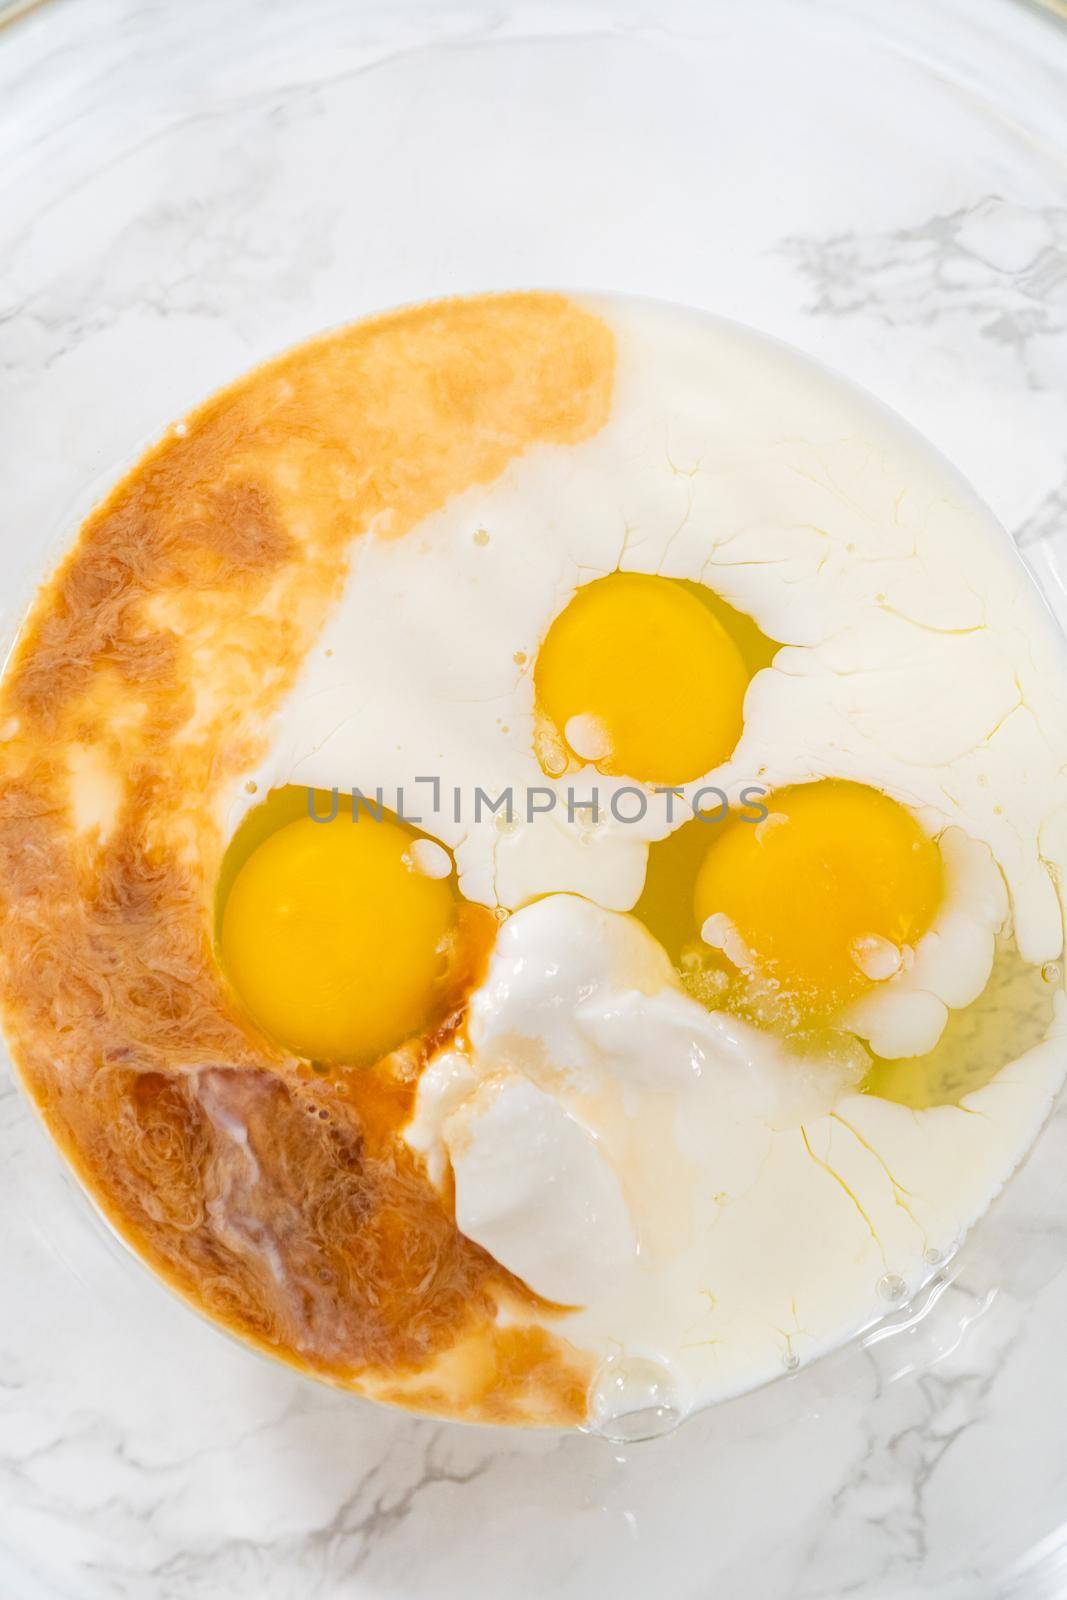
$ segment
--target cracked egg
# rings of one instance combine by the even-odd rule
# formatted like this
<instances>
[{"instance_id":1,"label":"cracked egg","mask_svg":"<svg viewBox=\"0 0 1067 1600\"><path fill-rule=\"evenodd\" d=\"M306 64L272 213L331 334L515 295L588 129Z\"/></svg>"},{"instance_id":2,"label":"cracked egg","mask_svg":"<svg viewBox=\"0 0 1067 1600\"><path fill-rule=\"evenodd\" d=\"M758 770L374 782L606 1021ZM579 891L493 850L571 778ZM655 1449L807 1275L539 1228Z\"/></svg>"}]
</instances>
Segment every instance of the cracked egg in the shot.
<instances>
[{"instance_id":1,"label":"cracked egg","mask_svg":"<svg viewBox=\"0 0 1067 1600\"><path fill-rule=\"evenodd\" d=\"M311 342L248 375L167 433L93 514L36 601L2 683L2 999L11 1052L52 1133L97 1203L144 1260L193 1304L263 1350L368 1396L459 1419L595 1427L619 1437L749 1389L840 1344L917 1289L991 1202L1035 1139L1065 1073L1061 882L1067 846L1067 664L1062 641L1002 531L950 468L888 411L798 354L732 324L644 301L518 293L441 302L376 318Z\"/></svg>"}]
</instances>

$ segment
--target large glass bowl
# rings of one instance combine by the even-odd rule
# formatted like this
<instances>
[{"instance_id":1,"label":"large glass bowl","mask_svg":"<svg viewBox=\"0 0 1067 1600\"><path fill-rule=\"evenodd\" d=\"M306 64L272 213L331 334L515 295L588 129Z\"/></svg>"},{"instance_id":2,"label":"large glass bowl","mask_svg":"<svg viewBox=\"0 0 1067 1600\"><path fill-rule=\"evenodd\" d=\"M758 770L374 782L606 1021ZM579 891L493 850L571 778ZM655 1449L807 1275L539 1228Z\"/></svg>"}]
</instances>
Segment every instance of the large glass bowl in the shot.
<instances>
[{"instance_id":1,"label":"large glass bowl","mask_svg":"<svg viewBox=\"0 0 1067 1600\"><path fill-rule=\"evenodd\" d=\"M1067 33L1063 7L1010 0L676 0L418 4L361 0L52 0L9 7L0 38L0 572L6 641L38 581L96 497L168 420L265 355L368 310L453 291L549 284L649 294L724 313L790 340L882 396L957 463L1008 526L1061 622L1067 614ZM1067 1116L1059 1111L1000 1201L921 1297L860 1342L774 1386L693 1419L671 1437L623 1450L601 1440L434 1426L307 1383L218 1338L129 1263L73 1184L7 1079L0 1098L0 1593L14 1598L346 1596L728 1595L731 1600L1047 1596L1067 1593L1067 1271Z\"/></svg>"}]
</instances>

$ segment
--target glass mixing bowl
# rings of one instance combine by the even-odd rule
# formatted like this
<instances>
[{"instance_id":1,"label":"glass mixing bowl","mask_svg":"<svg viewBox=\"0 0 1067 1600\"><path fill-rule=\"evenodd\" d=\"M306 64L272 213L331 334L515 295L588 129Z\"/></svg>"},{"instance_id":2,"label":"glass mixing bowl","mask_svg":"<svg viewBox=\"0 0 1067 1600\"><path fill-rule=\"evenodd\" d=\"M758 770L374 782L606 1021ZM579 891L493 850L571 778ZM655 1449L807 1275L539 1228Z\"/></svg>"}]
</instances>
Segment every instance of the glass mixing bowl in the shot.
<instances>
[{"instance_id":1,"label":"glass mixing bowl","mask_svg":"<svg viewBox=\"0 0 1067 1600\"><path fill-rule=\"evenodd\" d=\"M522 4L213 0L166 6L119 0L49 0L0 9L0 371L1 565L5 637L9 641L35 585L98 495L166 423L252 363L320 329L405 300L483 288L566 284L652 295L718 311L783 337L859 381L902 413L962 469L1012 532L1057 617L1067 621L1067 10L1010 0L780 0ZM857 1343L769 1388L697 1417L671 1437L620 1450L594 1438L549 1438L453 1429L435 1483L470 1483L448 1515L425 1496L403 1516L403 1557L387 1568L365 1528L339 1524L317 1595L423 1592L450 1594L726 1593L733 1597L1061 1596L1067 1589L1067 1361L1067 1115L1059 1110L996 1206L922 1294ZM311 1407L357 1462L383 1463L423 1449L430 1425L319 1390L313 1403L286 1372L246 1379L244 1350L230 1352L136 1270L92 1213L19 1097L0 1098L0 1183L8 1224L0 1249L3 1352L30 1416L78 1417L92 1401L131 1457L178 1423L204 1452L227 1449L265 1394L287 1396L277 1494L290 1488L283 1460ZM220 1593L292 1594L303 1525L250 1566L206 1565L202 1589L137 1586L191 1537L167 1522L131 1534L119 1513L79 1498L58 1469L46 1482L15 1472L0 1523L0 1574L13 1596ZM214 1526L217 1480L190 1467L181 1482L192 1526ZM116 1589L108 1551L126 1539L126 1588ZM62 1327L82 1314L95 1333L63 1344ZM337 1575L370 1550L358 1590ZM336 1457L326 1445L300 1471L321 1475ZM485 1562L487 1525L504 1529Z\"/></svg>"}]
</instances>

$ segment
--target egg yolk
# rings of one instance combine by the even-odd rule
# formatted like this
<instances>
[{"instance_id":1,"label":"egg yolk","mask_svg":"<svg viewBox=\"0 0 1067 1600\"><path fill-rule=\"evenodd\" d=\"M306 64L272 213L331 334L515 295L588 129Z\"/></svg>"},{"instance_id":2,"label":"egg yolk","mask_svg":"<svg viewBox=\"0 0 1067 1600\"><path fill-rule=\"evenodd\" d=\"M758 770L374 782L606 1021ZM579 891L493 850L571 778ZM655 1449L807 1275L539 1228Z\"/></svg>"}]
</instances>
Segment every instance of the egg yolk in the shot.
<instances>
[{"instance_id":1,"label":"egg yolk","mask_svg":"<svg viewBox=\"0 0 1067 1600\"><path fill-rule=\"evenodd\" d=\"M725 918L755 964L808 1018L827 1018L893 970L894 954L927 932L943 895L943 872L939 849L904 807L874 789L848 781L829 780L783 789L765 799L769 817L757 823L734 819L717 827L697 877L694 900L698 928L717 915Z\"/></svg>"},{"instance_id":2,"label":"egg yolk","mask_svg":"<svg viewBox=\"0 0 1067 1600\"><path fill-rule=\"evenodd\" d=\"M742 731L742 706L749 675L741 651L718 617L682 581L619 571L581 587L552 624L540 648L535 667L535 696L542 729L548 728L541 762L549 772L562 773L571 757L593 762L602 773L675 786L703 775L730 755Z\"/></svg>"},{"instance_id":3,"label":"egg yolk","mask_svg":"<svg viewBox=\"0 0 1067 1600\"><path fill-rule=\"evenodd\" d=\"M330 1062L371 1062L435 1022L444 1004L447 956L458 904L448 881L421 872L410 853L417 836L395 821L342 809L329 824L304 817L278 829L250 853L233 880L222 913L220 935L221 962L245 1007L264 1032L299 1056Z\"/></svg>"}]
</instances>

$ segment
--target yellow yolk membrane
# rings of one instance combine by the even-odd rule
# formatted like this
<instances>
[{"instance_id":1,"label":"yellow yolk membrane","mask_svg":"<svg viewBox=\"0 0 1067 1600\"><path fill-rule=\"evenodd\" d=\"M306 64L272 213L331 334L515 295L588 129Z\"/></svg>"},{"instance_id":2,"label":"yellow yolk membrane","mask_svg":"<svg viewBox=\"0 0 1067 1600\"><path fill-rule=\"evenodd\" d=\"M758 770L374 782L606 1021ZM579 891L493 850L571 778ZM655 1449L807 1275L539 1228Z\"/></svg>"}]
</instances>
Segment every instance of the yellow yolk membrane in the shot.
<instances>
[{"instance_id":1,"label":"yellow yolk membrane","mask_svg":"<svg viewBox=\"0 0 1067 1600\"><path fill-rule=\"evenodd\" d=\"M694 593L697 585L652 575L617 572L581 587L553 622L541 646L535 667L535 696L540 719L560 760L541 758L548 771L562 772L571 757L592 761L600 772L648 783L681 784L701 776L729 757L741 734L743 698L751 674L741 650L714 610Z\"/></svg>"},{"instance_id":2,"label":"yellow yolk membrane","mask_svg":"<svg viewBox=\"0 0 1067 1600\"><path fill-rule=\"evenodd\" d=\"M783 789L765 799L769 817L757 823L734 819L707 830L713 838L695 882L694 907L698 929L730 955L735 935L754 968L773 983L810 1022L825 1021L891 971L893 953L915 943L929 928L943 897L943 869L938 847L903 806L876 790L854 782L829 780Z\"/></svg>"},{"instance_id":3,"label":"yellow yolk membrane","mask_svg":"<svg viewBox=\"0 0 1067 1600\"><path fill-rule=\"evenodd\" d=\"M237 869L222 906L219 939L222 965L248 1013L268 1036L300 1056L325 1062L371 1063L437 1021L441 1008L449 942L456 919L457 900L450 882L422 871L412 850L419 836L399 823L364 809L341 806L331 822L316 821L306 814L258 839ZM320 815L330 815L326 796Z\"/></svg>"}]
</instances>

